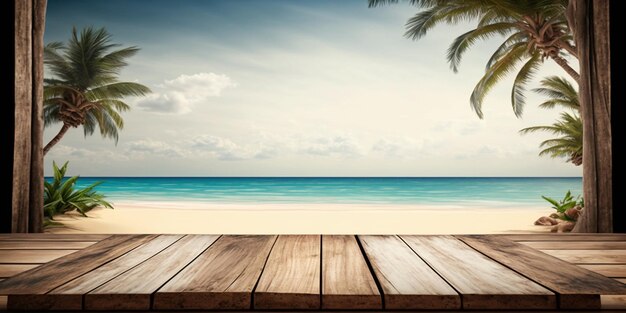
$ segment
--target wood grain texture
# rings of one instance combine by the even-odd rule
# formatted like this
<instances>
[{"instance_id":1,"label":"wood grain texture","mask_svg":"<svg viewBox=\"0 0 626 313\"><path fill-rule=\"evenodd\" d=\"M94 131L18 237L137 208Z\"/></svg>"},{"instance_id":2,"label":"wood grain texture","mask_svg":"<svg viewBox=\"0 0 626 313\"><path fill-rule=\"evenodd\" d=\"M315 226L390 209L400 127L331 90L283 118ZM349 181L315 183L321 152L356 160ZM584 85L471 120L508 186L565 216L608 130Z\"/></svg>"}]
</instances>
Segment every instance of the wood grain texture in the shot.
<instances>
[{"instance_id":1,"label":"wood grain texture","mask_svg":"<svg viewBox=\"0 0 626 313\"><path fill-rule=\"evenodd\" d=\"M600 294L626 294L626 287L618 282L588 270L569 263L526 246L502 238L486 236L459 236L459 238L475 249L559 294L559 307L563 309L601 309Z\"/></svg>"},{"instance_id":2,"label":"wood grain texture","mask_svg":"<svg viewBox=\"0 0 626 313\"><path fill-rule=\"evenodd\" d=\"M45 18L46 14L47 0L33 0L32 31L32 97L31 120L30 152L29 207L29 232L34 233L41 233L43 229L44 186L43 134L44 130L43 109L43 95L44 57L43 58L44 42Z\"/></svg>"},{"instance_id":3,"label":"wood grain texture","mask_svg":"<svg viewBox=\"0 0 626 313\"><path fill-rule=\"evenodd\" d=\"M27 264L37 264L46 263L58 258L75 252L80 250L0 250L0 263Z\"/></svg>"},{"instance_id":4,"label":"wood grain texture","mask_svg":"<svg viewBox=\"0 0 626 313\"><path fill-rule=\"evenodd\" d=\"M382 309L382 300L374 279L369 269L355 236L343 235L326 235L322 237L322 309Z\"/></svg>"},{"instance_id":5,"label":"wood grain texture","mask_svg":"<svg viewBox=\"0 0 626 313\"><path fill-rule=\"evenodd\" d=\"M14 128L13 157L11 161L13 165L12 204L12 232L19 233L27 233L29 229L29 198L31 159L31 134L32 112L32 28L33 2L29 1L15 1L14 48L15 56L14 60L15 72L14 95Z\"/></svg>"},{"instance_id":6,"label":"wood grain texture","mask_svg":"<svg viewBox=\"0 0 626 313\"><path fill-rule=\"evenodd\" d=\"M89 310L149 310L151 306L151 295L204 251L220 237L216 235L187 235L153 257L128 271L120 275L94 290L84 295L84 309Z\"/></svg>"},{"instance_id":7,"label":"wood grain texture","mask_svg":"<svg viewBox=\"0 0 626 313\"><path fill-rule=\"evenodd\" d=\"M548 241L521 241L520 243L533 248L540 250L626 250L626 241L574 241L560 242Z\"/></svg>"},{"instance_id":8,"label":"wood grain texture","mask_svg":"<svg viewBox=\"0 0 626 313\"><path fill-rule=\"evenodd\" d=\"M622 311L626 310L626 295L608 295L604 296L601 296L602 308L604 310L618 310Z\"/></svg>"},{"instance_id":9,"label":"wood grain texture","mask_svg":"<svg viewBox=\"0 0 626 313\"><path fill-rule=\"evenodd\" d=\"M95 243L91 241L83 242L78 241L76 242L68 242L62 241L58 242L50 241L7 241L0 241L0 250L37 250L41 249L46 250L70 250L68 249L76 250L85 248L90 246Z\"/></svg>"},{"instance_id":10,"label":"wood grain texture","mask_svg":"<svg viewBox=\"0 0 626 313\"><path fill-rule=\"evenodd\" d=\"M585 202L585 209L579 218L573 231L582 232L612 232L613 190L612 146L611 117L611 72L609 10L609 1L573 0L569 2L569 10L572 14L571 23L578 54L580 74L579 87L580 112L583 126L583 195Z\"/></svg>"},{"instance_id":11,"label":"wood grain texture","mask_svg":"<svg viewBox=\"0 0 626 313\"><path fill-rule=\"evenodd\" d=\"M29 310L81 310L83 303L83 295L100 286L128 270L145 261L166 248L184 236L184 235L161 235L123 255L122 256L54 289L48 293L28 296Z\"/></svg>"},{"instance_id":12,"label":"wood grain texture","mask_svg":"<svg viewBox=\"0 0 626 313\"><path fill-rule=\"evenodd\" d=\"M385 309L459 309L461 305L461 300L457 292L425 263L397 236L358 236L368 259L381 286L384 298Z\"/></svg>"},{"instance_id":13,"label":"wood grain texture","mask_svg":"<svg viewBox=\"0 0 626 313\"><path fill-rule=\"evenodd\" d=\"M188 266L174 277L157 292L154 296L153 308L157 310L202 309L250 309L252 302L252 292L263 270L265 263L277 236L245 235L247 236L223 236Z\"/></svg>"},{"instance_id":14,"label":"wood grain texture","mask_svg":"<svg viewBox=\"0 0 626 313\"><path fill-rule=\"evenodd\" d=\"M0 264L0 278L8 278L16 275L23 272L34 268L39 266L41 264Z\"/></svg>"},{"instance_id":15,"label":"wood grain texture","mask_svg":"<svg viewBox=\"0 0 626 313\"><path fill-rule=\"evenodd\" d=\"M38 241L100 241L105 239L111 237L111 235L105 234L60 234L38 233L33 234L0 234L0 242L5 240L12 241L31 241L29 240Z\"/></svg>"},{"instance_id":16,"label":"wood grain texture","mask_svg":"<svg viewBox=\"0 0 626 313\"><path fill-rule=\"evenodd\" d=\"M617 279L616 280L622 283L626 284L626 278L619 278Z\"/></svg>"},{"instance_id":17,"label":"wood grain texture","mask_svg":"<svg viewBox=\"0 0 626 313\"><path fill-rule=\"evenodd\" d=\"M464 309L515 309L519 308L534 309L556 309L556 297L554 293L498 263L469 247L459 240L451 236L400 236L404 241L427 263L462 295Z\"/></svg>"},{"instance_id":18,"label":"wood grain texture","mask_svg":"<svg viewBox=\"0 0 626 313\"><path fill-rule=\"evenodd\" d=\"M541 251L571 263L582 264L626 264L626 250L613 250L609 251L601 250L541 250Z\"/></svg>"},{"instance_id":19,"label":"wood grain texture","mask_svg":"<svg viewBox=\"0 0 626 313\"><path fill-rule=\"evenodd\" d=\"M605 233L601 234L585 233L552 233L548 234L527 234L505 235L496 235L493 237L505 238L514 241L552 241L556 242L563 241L626 241L626 234L617 234Z\"/></svg>"},{"instance_id":20,"label":"wood grain texture","mask_svg":"<svg viewBox=\"0 0 626 313\"><path fill-rule=\"evenodd\" d=\"M280 235L277 240L271 252L254 294L254 309L320 309L320 295L321 239L319 235Z\"/></svg>"},{"instance_id":21,"label":"wood grain texture","mask_svg":"<svg viewBox=\"0 0 626 313\"><path fill-rule=\"evenodd\" d=\"M13 296L20 295L28 295L45 293L64 283L82 275L122 255L138 246L148 240L155 236L150 235L116 235L102 241L87 248L40 266L28 271L23 272L4 281L0 285L0 294L9 294ZM11 299L9 299L9 307L11 303Z\"/></svg>"},{"instance_id":22,"label":"wood grain texture","mask_svg":"<svg viewBox=\"0 0 626 313\"><path fill-rule=\"evenodd\" d=\"M618 264L580 264L579 267L584 268L608 277L626 277L626 265Z\"/></svg>"}]
</instances>

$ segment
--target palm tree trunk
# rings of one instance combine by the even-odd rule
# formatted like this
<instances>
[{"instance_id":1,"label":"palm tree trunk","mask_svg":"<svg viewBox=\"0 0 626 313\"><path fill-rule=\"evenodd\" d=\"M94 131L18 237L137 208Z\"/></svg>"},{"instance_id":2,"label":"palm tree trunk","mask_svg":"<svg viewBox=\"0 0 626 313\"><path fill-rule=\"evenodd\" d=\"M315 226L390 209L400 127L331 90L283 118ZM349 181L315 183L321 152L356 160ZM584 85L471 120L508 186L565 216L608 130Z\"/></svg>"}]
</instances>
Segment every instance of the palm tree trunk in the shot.
<instances>
[{"instance_id":1,"label":"palm tree trunk","mask_svg":"<svg viewBox=\"0 0 626 313\"><path fill-rule=\"evenodd\" d=\"M68 130L69 130L70 126L69 124L64 123L58 134L44 147L43 152L44 155L54 146L59 142Z\"/></svg>"},{"instance_id":2,"label":"palm tree trunk","mask_svg":"<svg viewBox=\"0 0 626 313\"><path fill-rule=\"evenodd\" d=\"M560 66L577 82L579 82L580 76L568 63L565 59L559 56L551 56L550 58L552 59Z\"/></svg>"}]
</instances>

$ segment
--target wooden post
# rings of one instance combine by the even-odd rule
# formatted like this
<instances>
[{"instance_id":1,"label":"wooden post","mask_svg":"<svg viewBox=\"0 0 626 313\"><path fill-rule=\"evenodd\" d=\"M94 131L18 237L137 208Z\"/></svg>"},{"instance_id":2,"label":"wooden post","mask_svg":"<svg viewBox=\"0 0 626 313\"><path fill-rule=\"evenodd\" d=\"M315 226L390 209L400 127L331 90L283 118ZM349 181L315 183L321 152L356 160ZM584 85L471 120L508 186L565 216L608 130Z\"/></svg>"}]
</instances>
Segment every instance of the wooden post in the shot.
<instances>
[{"instance_id":1,"label":"wooden post","mask_svg":"<svg viewBox=\"0 0 626 313\"><path fill-rule=\"evenodd\" d=\"M46 0L13 0L12 22L14 31L14 58L11 71L14 76L13 93L14 100L10 114L11 121L6 125L11 127L11 136L7 138L7 151L6 156L12 159L7 171L11 177L11 185L10 206L3 210L2 218L10 221L10 226L3 223L0 230L20 233L27 232L41 232L43 216L43 97L43 37L45 21Z\"/></svg>"},{"instance_id":2,"label":"wooden post","mask_svg":"<svg viewBox=\"0 0 626 313\"><path fill-rule=\"evenodd\" d=\"M611 99L609 5L609 0L571 0L569 4L571 13L574 34L579 53L580 69L581 78L579 84L579 90L584 133L583 140L583 192L585 203L585 209L574 230L578 232L613 232L612 214L613 206L612 167Z\"/></svg>"},{"instance_id":3,"label":"wooden post","mask_svg":"<svg viewBox=\"0 0 626 313\"><path fill-rule=\"evenodd\" d=\"M30 189L29 196L29 232L42 232L43 228L43 208L44 180L43 157L43 133L44 129L43 112L43 82L44 68L43 61L44 39L45 19L47 0L33 0L33 29L32 72L33 76L32 85L31 147Z\"/></svg>"},{"instance_id":4,"label":"wooden post","mask_svg":"<svg viewBox=\"0 0 626 313\"><path fill-rule=\"evenodd\" d=\"M12 232L28 232L28 224L30 177L31 147L32 93L32 1L15 0L15 95L15 112L13 171L12 210Z\"/></svg>"}]
</instances>

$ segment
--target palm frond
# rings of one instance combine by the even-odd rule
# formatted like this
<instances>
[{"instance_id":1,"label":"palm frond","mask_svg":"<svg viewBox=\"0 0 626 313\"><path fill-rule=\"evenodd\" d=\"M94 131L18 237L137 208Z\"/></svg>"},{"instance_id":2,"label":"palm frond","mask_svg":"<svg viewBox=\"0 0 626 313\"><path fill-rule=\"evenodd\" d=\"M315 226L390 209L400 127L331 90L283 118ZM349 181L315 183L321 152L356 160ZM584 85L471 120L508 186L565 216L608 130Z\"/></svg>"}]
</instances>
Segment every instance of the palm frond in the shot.
<instances>
[{"instance_id":1,"label":"palm frond","mask_svg":"<svg viewBox=\"0 0 626 313\"><path fill-rule=\"evenodd\" d=\"M513 110L515 114L518 118L522 116L523 110L525 103L526 98L525 95L526 90L526 86L533 77L536 72L539 68L541 64L541 57L539 53L535 52L533 56L525 63L519 71L514 81L512 90L511 95L511 99Z\"/></svg>"}]
</instances>

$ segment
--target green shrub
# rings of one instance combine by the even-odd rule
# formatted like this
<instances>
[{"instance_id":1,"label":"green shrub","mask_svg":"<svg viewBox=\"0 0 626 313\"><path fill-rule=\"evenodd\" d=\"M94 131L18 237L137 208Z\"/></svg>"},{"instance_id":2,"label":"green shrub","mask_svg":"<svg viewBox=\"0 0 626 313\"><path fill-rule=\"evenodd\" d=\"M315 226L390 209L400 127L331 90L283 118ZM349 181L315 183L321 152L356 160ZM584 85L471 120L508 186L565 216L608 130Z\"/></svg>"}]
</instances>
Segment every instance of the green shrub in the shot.
<instances>
[{"instance_id":1,"label":"green shrub","mask_svg":"<svg viewBox=\"0 0 626 313\"><path fill-rule=\"evenodd\" d=\"M551 204L553 209L557 211L559 218L567 220L573 220L565 214L567 210L578 206L580 211L584 206L584 202L581 196L574 197L569 189L562 200L557 200L544 196L541 197Z\"/></svg>"},{"instance_id":2,"label":"green shrub","mask_svg":"<svg viewBox=\"0 0 626 313\"><path fill-rule=\"evenodd\" d=\"M54 176L52 182L44 181L44 215L47 225L53 224L54 216L75 210L82 215L86 217L86 213L96 207L101 206L113 209L112 205L104 200L104 195L94 189L103 182L97 182L83 189L76 189L75 184L79 177L78 175L65 180L65 175L68 165L67 161L60 169L54 161L53 164Z\"/></svg>"}]
</instances>

